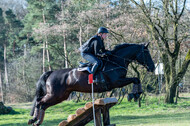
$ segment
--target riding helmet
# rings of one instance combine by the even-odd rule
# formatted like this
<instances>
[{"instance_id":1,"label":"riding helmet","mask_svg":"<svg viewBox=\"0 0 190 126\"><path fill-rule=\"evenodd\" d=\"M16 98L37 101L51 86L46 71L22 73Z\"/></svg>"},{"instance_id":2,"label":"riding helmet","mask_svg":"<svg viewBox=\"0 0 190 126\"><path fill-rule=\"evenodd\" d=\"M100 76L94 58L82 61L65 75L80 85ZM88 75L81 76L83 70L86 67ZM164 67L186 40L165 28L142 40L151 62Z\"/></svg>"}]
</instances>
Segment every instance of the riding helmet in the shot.
<instances>
[{"instance_id":1,"label":"riding helmet","mask_svg":"<svg viewBox=\"0 0 190 126\"><path fill-rule=\"evenodd\" d=\"M98 30L98 34L101 33L109 33L107 29L104 27L100 27Z\"/></svg>"}]
</instances>

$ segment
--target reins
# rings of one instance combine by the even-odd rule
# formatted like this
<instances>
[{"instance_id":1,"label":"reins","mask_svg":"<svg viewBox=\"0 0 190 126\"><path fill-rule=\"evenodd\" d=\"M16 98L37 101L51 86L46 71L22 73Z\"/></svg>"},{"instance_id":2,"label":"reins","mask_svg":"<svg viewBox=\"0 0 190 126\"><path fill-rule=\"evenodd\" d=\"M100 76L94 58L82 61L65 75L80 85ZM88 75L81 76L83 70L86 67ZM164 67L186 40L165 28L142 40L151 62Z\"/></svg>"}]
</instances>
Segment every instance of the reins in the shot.
<instances>
[{"instance_id":1,"label":"reins","mask_svg":"<svg viewBox=\"0 0 190 126\"><path fill-rule=\"evenodd\" d=\"M115 56L113 57L119 58L123 60L125 65L126 65L126 61L133 62L131 61L136 61L136 63L139 64L136 60L137 60L137 59L141 54L142 52L143 54L143 65L145 65L144 49L143 45L142 48L142 49L140 53L138 53L138 54L133 60L126 58L125 58L112 54L109 56ZM105 72L112 71L116 69L120 69L121 68L127 70L125 71L129 70L125 67L127 66L122 66L119 64L113 61L109 60L109 58L105 58L107 59L101 59L106 61L109 62L110 62L115 65L118 66L118 67L110 69L106 71L103 72Z\"/></svg>"}]
</instances>

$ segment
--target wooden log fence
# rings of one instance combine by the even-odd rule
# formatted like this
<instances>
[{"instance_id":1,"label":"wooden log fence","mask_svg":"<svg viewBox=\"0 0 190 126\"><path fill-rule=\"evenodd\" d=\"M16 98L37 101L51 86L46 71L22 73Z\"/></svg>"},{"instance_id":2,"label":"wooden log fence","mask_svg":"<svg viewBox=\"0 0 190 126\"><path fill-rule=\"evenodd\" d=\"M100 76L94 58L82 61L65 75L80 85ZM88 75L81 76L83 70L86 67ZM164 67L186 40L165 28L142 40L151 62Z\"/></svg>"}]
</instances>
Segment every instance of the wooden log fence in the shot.
<instances>
[{"instance_id":1,"label":"wooden log fence","mask_svg":"<svg viewBox=\"0 0 190 126\"><path fill-rule=\"evenodd\" d=\"M116 124L110 124L110 118L109 109L115 105L118 102L116 98L103 98L95 100L95 112L96 126L102 126L102 122L103 124L103 126L116 126ZM83 126L87 124L88 123L93 120L93 106L92 102L87 102L83 108L79 108L76 110L76 114L70 115L68 116L67 120L60 122L58 126ZM103 123L102 121L101 114L103 117Z\"/></svg>"}]
</instances>

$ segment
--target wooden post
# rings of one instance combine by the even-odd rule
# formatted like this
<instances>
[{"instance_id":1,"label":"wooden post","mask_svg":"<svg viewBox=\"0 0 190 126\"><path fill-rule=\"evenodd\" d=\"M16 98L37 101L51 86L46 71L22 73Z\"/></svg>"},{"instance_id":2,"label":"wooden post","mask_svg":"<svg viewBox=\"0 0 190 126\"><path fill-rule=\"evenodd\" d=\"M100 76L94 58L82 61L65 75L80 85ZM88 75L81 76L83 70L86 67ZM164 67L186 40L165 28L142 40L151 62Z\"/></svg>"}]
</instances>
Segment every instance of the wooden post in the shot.
<instances>
[{"instance_id":1,"label":"wooden post","mask_svg":"<svg viewBox=\"0 0 190 126\"><path fill-rule=\"evenodd\" d=\"M105 106L103 110L102 108L103 120L103 122L104 126L109 125L110 125L110 120L109 111L109 107L107 106Z\"/></svg>"},{"instance_id":2,"label":"wooden post","mask_svg":"<svg viewBox=\"0 0 190 126\"><path fill-rule=\"evenodd\" d=\"M101 109L98 109L95 115L95 119L96 123L97 126L102 126L101 115Z\"/></svg>"}]
</instances>

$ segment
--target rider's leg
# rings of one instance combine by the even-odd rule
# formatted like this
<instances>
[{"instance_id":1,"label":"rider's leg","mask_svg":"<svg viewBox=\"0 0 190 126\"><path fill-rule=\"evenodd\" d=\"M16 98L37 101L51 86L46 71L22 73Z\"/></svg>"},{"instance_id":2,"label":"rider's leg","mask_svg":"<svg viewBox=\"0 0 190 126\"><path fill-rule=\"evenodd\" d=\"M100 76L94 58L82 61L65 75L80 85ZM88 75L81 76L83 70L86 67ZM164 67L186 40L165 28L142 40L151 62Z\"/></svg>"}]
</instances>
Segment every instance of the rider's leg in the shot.
<instances>
[{"instance_id":1,"label":"rider's leg","mask_svg":"<svg viewBox=\"0 0 190 126\"><path fill-rule=\"evenodd\" d=\"M94 81L93 79L94 83L104 83L105 81L103 76L102 74L99 78L97 74L96 76L97 69L98 71L99 66L101 66L101 61L93 55L91 54L85 53L80 54L82 55L82 57L88 61L93 64L93 66L91 70L91 71L94 76Z\"/></svg>"}]
</instances>

